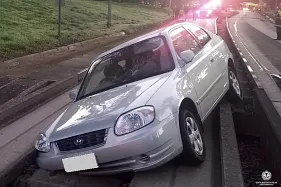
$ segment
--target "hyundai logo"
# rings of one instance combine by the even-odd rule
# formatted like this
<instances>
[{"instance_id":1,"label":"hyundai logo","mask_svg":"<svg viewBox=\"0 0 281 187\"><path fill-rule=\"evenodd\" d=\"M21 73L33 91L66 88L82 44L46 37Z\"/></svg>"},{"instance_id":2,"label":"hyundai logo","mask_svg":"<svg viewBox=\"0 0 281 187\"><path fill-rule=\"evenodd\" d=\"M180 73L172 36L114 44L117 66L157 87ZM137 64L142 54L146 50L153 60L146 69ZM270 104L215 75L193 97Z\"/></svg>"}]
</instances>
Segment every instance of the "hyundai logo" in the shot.
<instances>
[{"instance_id":1,"label":"hyundai logo","mask_svg":"<svg viewBox=\"0 0 281 187\"><path fill-rule=\"evenodd\" d=\"M79 145L80 145L85 141L82 139L76 139L74 142L74 144L78 146Z\"/></svg>"}]
</instances>

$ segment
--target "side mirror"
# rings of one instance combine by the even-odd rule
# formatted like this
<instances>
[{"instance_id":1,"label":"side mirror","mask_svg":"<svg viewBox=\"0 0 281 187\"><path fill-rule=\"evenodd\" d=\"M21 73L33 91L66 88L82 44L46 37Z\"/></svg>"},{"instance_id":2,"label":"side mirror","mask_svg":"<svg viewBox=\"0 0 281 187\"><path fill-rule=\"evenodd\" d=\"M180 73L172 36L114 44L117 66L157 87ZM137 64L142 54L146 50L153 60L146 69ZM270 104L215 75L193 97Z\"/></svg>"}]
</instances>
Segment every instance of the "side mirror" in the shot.
<instances>
[{"instance_id":1,"label":"side mirror","mask_svg":"<svg viewBox=\"0 0 281 187\"><path fill-rule=\"evenodd\" d=\"M69 92L69 96L73 101L75 99L78 93L78 90L76 89L74 89Z\"/></svg>"},{"instance_id":2,"label":"side mirror","mask_svg":"<svg viewBox=\"0 0 281 187\"><path fill-rule=\"evenodd\" d=\"M195 55L193 51L189 50L185 50L187 51L184 51L180 53L180 57L182 58L185 63L188 63L192 61Z\"/></svg>"}]
</instances>

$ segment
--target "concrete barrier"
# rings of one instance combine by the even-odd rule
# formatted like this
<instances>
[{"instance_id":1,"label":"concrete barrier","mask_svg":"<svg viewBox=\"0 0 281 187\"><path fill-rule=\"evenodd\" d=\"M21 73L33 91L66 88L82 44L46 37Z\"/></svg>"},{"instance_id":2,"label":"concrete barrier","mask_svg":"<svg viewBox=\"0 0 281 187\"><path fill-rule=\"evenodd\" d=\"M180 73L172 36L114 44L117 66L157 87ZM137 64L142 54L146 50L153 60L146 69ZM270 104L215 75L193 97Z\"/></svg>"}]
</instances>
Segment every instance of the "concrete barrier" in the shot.
<instances>
[{"instance_id":1,"label":"concrete barrier","mask_svg":"<svg viewBox=\"0 0 281 187\"><path fill-rule=\"evenodd\" d=\"M13 99L12 99L0 107L0 127L2 128L23 116L24 115L28 113L49 101L65 91L69 89L78 85L79 81L78 76L79 78L79 74L72 76L64 80L56 82L44 88L27 95L24 97L17 97ZM85 72L81 72L82 75Z\"/></svg>"},{"instance_id":2,"label":"concrete barrier","mask_svg":"<svg viewBox=\"0 0 281 187\"><path fill-rule=\"evenodd\" d=\"M223 100L220 105L220 142L221 164L221 176L222 186L225 187L235 186L236 187L243 187L244 185L240 159L239 153L236 136L232 113L231 108L229 103L224 100Z\"/></svg>"},{"instance_id":3,"label":"concrete barrier","mask_svg":"<svg viewBox=\"0 0 281 187\"><path fill-rule=\"evenodd\" d=\"M235 46L234 39L229 29L228 24L228 20L226 20L226 24L228 33L235 50L236 54L240 58L245 71L250 79L254 87L253 89L254 95L254 110L257 115L260 119L258 124L256 124L259 129L260 133L261 142L262 146L266 153L266 159L271 168L273 172L278 174L278 176L281 176L281 122L281 118L273 103L267 95L265 91L254 72L247 66L244 59L239 52Z\"/></svg>"}]
</instances>

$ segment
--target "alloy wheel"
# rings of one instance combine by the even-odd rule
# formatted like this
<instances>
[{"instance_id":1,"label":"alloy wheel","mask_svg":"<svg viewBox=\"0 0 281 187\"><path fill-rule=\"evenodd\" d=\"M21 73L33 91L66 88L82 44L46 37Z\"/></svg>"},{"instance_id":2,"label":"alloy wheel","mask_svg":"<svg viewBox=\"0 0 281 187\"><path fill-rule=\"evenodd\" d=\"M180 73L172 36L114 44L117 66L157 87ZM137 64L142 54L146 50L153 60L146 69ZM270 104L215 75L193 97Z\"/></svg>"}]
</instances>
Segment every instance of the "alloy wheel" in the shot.
<instances>
[{"instance_id":1,"label":"alloy wheel","mask_svg":"<svg viewBox=\"0 0 281 187\"><path fill-rule=\"evenodd\" d=\"M235 91L235 92L241 99L241 92L239 83L235 74L233 73L235 72L229 71L229 78L232 86Z\"/></svg>"},{"instance_id":2,"label":"alloy wheel","mask_svg":"<svg viewBox=\"0 0 281 187\"><path fill-rule=\"evenodd\" d=\"M196 154L201 155L202 155L203 151L203 143L201 135L201 132L200 132L196 121L191 117L187 117L186 120L187 133L192 146Z\"/></svg>"}]
</instances>

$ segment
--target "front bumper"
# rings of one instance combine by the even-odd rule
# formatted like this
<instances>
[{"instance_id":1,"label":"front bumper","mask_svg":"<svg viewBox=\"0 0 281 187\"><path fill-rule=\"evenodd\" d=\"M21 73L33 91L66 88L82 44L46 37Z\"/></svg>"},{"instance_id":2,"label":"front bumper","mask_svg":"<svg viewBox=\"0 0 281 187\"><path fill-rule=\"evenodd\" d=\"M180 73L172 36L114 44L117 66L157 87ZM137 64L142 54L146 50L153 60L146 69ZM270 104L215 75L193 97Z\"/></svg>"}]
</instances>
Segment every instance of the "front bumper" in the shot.
<instances>
[{"instance_id":1,"label":"front bumper","mask_svg":"<svg viewBox=\"0 0 281 187\"><path fill-rule=\"evenodd\" d=\"M91 153L95 153L99 167L98 169L88 170L86 172L105 174L117 173L129 171L141 171L151 169L164 164L182 152L182 146L178 131L176 126L177 124L173 115L160 122L156 120L151 124L132 133L122 136L115 136L113 127L108 130L108 137L105 145L101 147L94 149L90 147L88 148L67 152L60 152L54 143L52 144L52 148L50 152L46 153L39 153L37 159L37 163L40 168L48 170L64 170L62 159L64 158Z\"/></svg>"}]
</instances>

